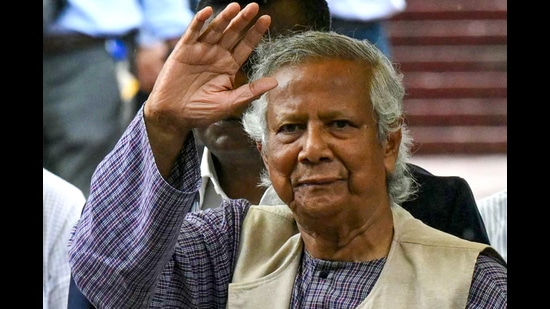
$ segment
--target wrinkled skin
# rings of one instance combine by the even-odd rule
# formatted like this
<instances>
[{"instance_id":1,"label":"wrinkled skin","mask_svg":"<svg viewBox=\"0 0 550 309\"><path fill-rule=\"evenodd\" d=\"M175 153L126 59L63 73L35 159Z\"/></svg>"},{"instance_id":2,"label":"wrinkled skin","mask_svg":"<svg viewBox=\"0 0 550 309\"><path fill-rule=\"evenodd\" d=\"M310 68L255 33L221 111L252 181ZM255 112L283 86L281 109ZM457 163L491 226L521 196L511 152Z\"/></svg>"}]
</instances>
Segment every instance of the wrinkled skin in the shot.
<instances>
[{"instance_id":1,"label":"wrinkled skin","mask_svg":"<svg viewBox=\"0 0 550 309\"><path fill-rule=\"evenodd\" d=\"M360 70L357 62L339 60L324 60L281 70L272 75L278 80L278 88L269 91L268 118L269 141L262 154L276 192L294 213L303 233L317 244L332 243L337 254L368 234L373 235L391 235L391 214L386 186L386 174L394 170L400 139L399 131L391 135L387 142L380 142L377 137L377 129L367 87L370 76L369 70ZM384 249L378 253L384 257ZM330 254L329 259L336 257ZM311 252L316 250L307 248Z\"/></svg>"},{"instance_id":2,"label":"wrinkled skin","mask_svg":"<svg viewBox=\"0 0 550 309\"><path fill-rule=\"evenodd\" d=\"M144 107L144 116L150 142L157 165L163 177L167 177L185 140L192 129L205 127L229 116L236 110L243 109L252 100L276 85L276 81L270 77L236 87L235 80L238 71L269 27L271 20L269 16L263 15L256 19L259 9L258 4L252 3L241 9L237 3L231 3L204 28L206 22L213 14L212 8L208 7L198 12L168 58Z\"/></svg>"}]
</instances>

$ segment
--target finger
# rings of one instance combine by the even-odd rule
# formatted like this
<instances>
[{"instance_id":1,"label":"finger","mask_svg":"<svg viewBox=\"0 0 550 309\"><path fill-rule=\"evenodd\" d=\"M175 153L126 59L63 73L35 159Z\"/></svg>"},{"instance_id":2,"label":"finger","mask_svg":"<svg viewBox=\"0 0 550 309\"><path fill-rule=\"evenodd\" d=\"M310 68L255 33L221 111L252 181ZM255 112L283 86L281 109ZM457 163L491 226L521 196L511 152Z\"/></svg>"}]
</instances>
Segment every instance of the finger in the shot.
<instances>
[{"instance_id":1,"label":"finger","mask_svg":"<svg viewBox=\"0 0 550 309\"><path fill-rule=\"evenodd\" d=\"M271 17L268 15L262 15L256 22L247 32L244 38L238 42L234 48L233 53L235 59L239 64L243 64L249 56L252 51L262 39L264 34L267 30L271 22Z\"/></svg>"},{"instance_id":2,"label":"finger","mask_svg":"<svg viewBox=\"0 0 550 309\"><path fill-rule=\"evenodd\" d=\"M197 40L206 43L211 44L217 44L224 34L227 27L232 21L239 13L240 9L240 4L233 2L228 4L225 9L218 14L212 21L205 30L198 38Z\"/></svg>"},{"instance_id":3,"label":"finger","mask_svg":"<svg viewBox=\"0 0 550 309\"><path fill-rule=\"evenodd\" d=\"M197 12L192 20L188 26L183 36L183 41L188 43L189 42L195 42L200 35L206 21L212 16L213 12L212 7L208 6Z\"/></svg>"},{"instance_id":4,"label":"finger","mask_svg":"<svg viewBox=\"0 0 550 309\"><path fill-rule=\"evenodd\" d=\"M237 44L239 40L243 35L243 29L244 31L259 12L259 6L255 3L250 3L243 9L238 14L231 22L226 28L222 37L220 40L219 45L228 50L230 50Z\"/></svg>"},{"instance_id":5,"label":"finger","mask_svg":"<svg viewBox=\"0 0 550 309\"><path fill-rule=\"evenodd\" d=\"M248 86L248 90L250 93L251 98L256 98L260 96L264 93L278 86L278 82L275 78L271 77L264 77L249 83ZM242 85L245 86L247 85Z\"/></svg>"},{"instance_id":6,"label":"finger","mask_svg":"<svg viewBox=\"0 0 550 309\"><path fill-rule=\"evenodd\" d=\"M252 82L248 84L243 85L236 89L232 91L230 96L227 101L232 102L231 105L230 110L238 109L247 104L254 99L260 97L264 93L276 87L277 87L278 83L276 79L271 77L265 77Z\"/></svg>"}]
</instances>

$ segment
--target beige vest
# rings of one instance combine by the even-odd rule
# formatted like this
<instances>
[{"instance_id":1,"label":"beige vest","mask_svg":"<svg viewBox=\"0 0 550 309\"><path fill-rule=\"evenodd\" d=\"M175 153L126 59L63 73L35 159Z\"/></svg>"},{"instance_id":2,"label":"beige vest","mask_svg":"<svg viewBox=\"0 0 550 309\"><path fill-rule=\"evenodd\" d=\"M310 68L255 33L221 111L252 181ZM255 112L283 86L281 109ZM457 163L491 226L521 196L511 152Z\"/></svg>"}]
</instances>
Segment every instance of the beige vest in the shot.
<instances>
[{"instance_id":1,"label":"beige vest","mask_svg":"<svg viewBox=\"0 0 550 309\"><path fill-rule=\"evenodd\" d=\"M484 244L467 241L439 231L424 224L400 206L394 205L393 209L394 229L394 238L384 267L372 291L358 308L464 308L466 304L475 263L480 252L487 249L489 253L502 259L493 249ZM250 208L244 222L238 259L229 291L227 308L263 308L289 308L293 285L303 249L303 244L292 214L286 205L278 206L254 206Z\"/></svg>"}]
</instances>

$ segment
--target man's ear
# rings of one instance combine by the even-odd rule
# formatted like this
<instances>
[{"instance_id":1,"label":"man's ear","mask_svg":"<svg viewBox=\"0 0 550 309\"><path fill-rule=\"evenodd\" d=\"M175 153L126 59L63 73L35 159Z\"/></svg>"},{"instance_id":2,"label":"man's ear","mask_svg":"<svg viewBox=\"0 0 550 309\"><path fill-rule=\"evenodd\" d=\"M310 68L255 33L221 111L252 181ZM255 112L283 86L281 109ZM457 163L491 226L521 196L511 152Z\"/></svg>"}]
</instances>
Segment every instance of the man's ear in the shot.
<instances>
[{"instance_id":1,"label":"man's ear","mask_svg":"<svg viewBox=\"0 0 550 309\"><path fill-rule=\"evenodd\" d=\"M384 145L385 149L384 150L384 163L387 173L393 173L395 170L395 165L399 152L399 148L401 143L402 135L400 127L397 131L389 133L386 141Z\"/></svg>"},{"instance_id":2,"label":"man's ear","mask_svg":"<svg viewBox=\"0 0 550 309\"><path fill-rule=\"evenodd\" d=\"M262 144L258 142L256 142L256 147L257 149L261 154L262 150Z\"/></svg>"},{"instance_id":3,"label":"man's ear","mask_svg":"<svg viewBox=\"0 0 550 309\"><path fill-rule=\"evenodd\" d=\"M262 151L263 147L263 145L261 143L257 142L256 145L257 150L259 151L265 166L267 167L268 165L267 155Z\"/></svg>"}]
</instances>

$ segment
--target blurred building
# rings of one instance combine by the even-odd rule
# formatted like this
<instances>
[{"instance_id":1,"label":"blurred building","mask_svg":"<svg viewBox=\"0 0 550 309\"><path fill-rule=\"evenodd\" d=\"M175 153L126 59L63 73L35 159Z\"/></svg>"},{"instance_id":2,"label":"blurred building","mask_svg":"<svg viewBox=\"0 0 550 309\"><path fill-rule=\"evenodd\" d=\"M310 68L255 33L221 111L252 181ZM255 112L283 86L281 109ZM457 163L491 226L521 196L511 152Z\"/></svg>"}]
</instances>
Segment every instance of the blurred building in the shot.
<instances>
[{"instance_id":1,"label":"blurred building","mask_svg":"<svg viewBox=\"0 0 550 309\"><path fill-rule=\"evenodd\" d=\"M416 147L416 155L434 154L506 154L507 148L507 0L478 1L474 0L443 1L437 0L408 0L405 12L395 15L388 23L387 28L393 47L393 58L401 66L407 91L404 103L404 108L408 116L407 122L417 143Z\"/></svg>"}]
</instances>

